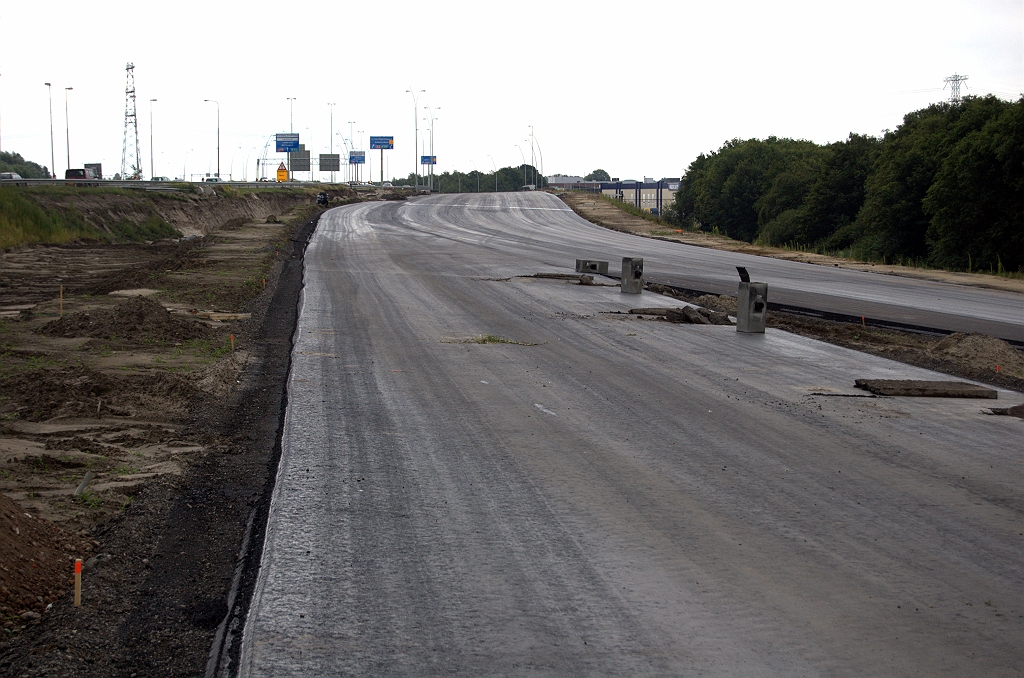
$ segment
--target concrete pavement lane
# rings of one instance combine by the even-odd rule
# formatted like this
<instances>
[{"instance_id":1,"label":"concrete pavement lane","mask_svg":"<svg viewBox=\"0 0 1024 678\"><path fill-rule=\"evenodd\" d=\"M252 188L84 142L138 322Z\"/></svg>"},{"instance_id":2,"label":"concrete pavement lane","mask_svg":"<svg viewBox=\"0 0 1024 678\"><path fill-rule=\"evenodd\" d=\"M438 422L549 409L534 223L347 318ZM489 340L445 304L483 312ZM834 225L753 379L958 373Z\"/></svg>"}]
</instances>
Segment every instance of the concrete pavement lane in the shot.
<instances>
[{"instance_id":1,"label":"concrete pavement lane","mask_svg":"<svg viewBox=\"0 0 1024 678\"><path fill-rule=\"evenodd\" d=\"M515 257L523 247L546 259L562 263L579 258L609 259L614 273L622 256L644 256L646 275L649 280L712 293L736 295L736 266L747 266L756 280L770 283L770 300L783 304L856 317L864 315L876 319L950 331L979 332L1024 343L1024 296L1014 293L842 269L695 247L653 239L630 237L590 224L571 211L562 201L548 194L533 194L528 198L509 198L509 194L488 194L484 199L469 195L439 196L409 204L407 226L412 231L419 229L418 218L425 224L448 222L453 237L469 238L506 251Z\"/></svg>"},{"instance_id":2,"label":"concrete pavement lane","mask_svg":"<svg viewBox=\"0 0 1024 678\"><path fill-rule=\"evenodd\" d=\"M932 373L779 332L747 337L728 327L678 326L616 314L635 306L678 305L657 295L623 296L616 289L513 276L568 268L564 248L591 235L544 197L516 194L355 205L326 212L307 253L305 286L296 334L282 453L259 577L243 638L240 675L1019 675L1023 667L1024 591L1021 483L1022 422L983 414L990 401L870 398L852 388L854 378L936 378ZM463 343L487 334L519 343ZM1014 405L1024 397L1003 390L998 406Z\"/></svg>"}]
</instances>

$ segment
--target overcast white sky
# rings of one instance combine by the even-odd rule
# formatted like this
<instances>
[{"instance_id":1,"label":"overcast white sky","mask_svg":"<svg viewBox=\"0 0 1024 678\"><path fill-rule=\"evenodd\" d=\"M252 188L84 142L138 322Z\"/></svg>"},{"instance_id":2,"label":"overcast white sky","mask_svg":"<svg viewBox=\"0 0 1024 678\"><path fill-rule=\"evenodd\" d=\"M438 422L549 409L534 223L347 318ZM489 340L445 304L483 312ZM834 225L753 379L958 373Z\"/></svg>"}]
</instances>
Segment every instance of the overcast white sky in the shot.
<instances>
[{"instance_id":1,"label":"overcast white sky","mask_svg":"<svg viewBox=\"0 0 1024 678\"><path fill-rule=\"evenodd\" d=\"M289 97L294 97L294 129L313 154L330 151L329 101L334 105L334 152L353 129L354 145L368 147L370 135L394 135L396 149L385 153L389 177L409 174L419 154L413 146L413 102L407 88L419 90L420 139L425 137L424 106L434 106L436 171L481 169L520 164L520 146L529 162L531 124L548 173L583 174L600 166L619 178L678 176L699 153L717 149L727 139L777 135L827 142L844 139L850 131L874 135L897 126L905 113L949 97L942 80L955 72L969 76L965 93L1018 98L1024 90L1024 0L983 1L637 2L276 2L30 2L5 2L0 10L0 134L2 149L51 166L47 81L52 83L55 166L60 175L67 167L64 88L69 86L70 165L101 161L108 176L120 170L124 120L125 62L134 62L143 166L149 177L150 101L153 97L154 172L168 176L216 171L216 106L203 99L221 102L221 174L254 179L256 161L269 135L289 129ZM376 178L379 152L370 153Z\"/></svg>"}]
</instances>

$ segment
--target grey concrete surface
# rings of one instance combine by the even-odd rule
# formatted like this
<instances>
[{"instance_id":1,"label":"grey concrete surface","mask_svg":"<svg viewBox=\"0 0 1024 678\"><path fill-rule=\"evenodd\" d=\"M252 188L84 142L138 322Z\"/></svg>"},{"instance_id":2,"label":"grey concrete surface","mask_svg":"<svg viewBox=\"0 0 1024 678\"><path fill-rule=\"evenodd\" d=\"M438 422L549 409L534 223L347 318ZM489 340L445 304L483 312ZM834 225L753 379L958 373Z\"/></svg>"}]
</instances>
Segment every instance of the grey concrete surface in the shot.
<instances>
[{"instance_id":1,"label":"grey concrete surface","mask_svg":"<svg viewBox=\"0 0 1024 678\"><path fill-rule=\"evenodd\" d=\"M643 255L649 273L669 245L593 229L543 195L507 194L354 205L326 212L306 255L306 276L292 367L282 453L261 568L242 644L240 675L703 676L1019 676L1024 669L1023 421L988 415L978 400L871 398L853 386L855 378L939 379L940 375L769 329L765 335L738 334L733 327L677 325L621 314L639 303L615 287L586 287L559 280L512 277L542 271L571 272L575 259ZM678 302L644 292L642 306L677 306ZM993 406L1016 405L1024 396L1002 390ZM495 335L518 343L461 343L479 335Z\"/></svg>"}]
</instances>

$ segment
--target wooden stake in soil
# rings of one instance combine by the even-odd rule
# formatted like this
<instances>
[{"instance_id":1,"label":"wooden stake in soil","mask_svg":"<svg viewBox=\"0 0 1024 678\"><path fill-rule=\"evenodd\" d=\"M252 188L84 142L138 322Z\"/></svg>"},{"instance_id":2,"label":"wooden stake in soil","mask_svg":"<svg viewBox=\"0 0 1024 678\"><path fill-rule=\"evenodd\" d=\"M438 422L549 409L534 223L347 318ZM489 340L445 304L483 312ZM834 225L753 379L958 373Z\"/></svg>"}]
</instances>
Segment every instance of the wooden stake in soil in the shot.
<instances>
[{"instance_id":1,"label":"wooden stake in soil","mask_svg":"<svg viewBox=\"0 0 1024 678\"><path fill-rule=\"evenodd\" d=\"M81 582L82 562L82 558L76 558L75 563L75 580L74 603L74 607L81 607Z\"/></svg>"},{"instance_id":2,"label":"wooden stake in soil","mask_svg":"<svg viewBox=\"0 0 1024 678\"><path fill-rule=\"evenodd\" d=\"M865 316L862 316L862 327L866 328L866 323Z\"/></svg>"},{"instance_id":3,"label":"wooden stake in soil","mask_svg":"<svg viewBox=\"0 0 1024 678\"><path fill-rule=\"evenodd\" d=\"M231 351L234 352L235 350L235 339L233 334L231 334L230 337L231 347Z\"/></svg>"},{"instance_id":4,"label":"wooden stake in soil","mask_svg":"<svg viewBox=\"0 0 1024 678\"><path fill-rule=\"evenodd\" d=\"M60 318L64 317L63 316L63 284L60 285L59 300Z\"/></svg>"}]
</instances>

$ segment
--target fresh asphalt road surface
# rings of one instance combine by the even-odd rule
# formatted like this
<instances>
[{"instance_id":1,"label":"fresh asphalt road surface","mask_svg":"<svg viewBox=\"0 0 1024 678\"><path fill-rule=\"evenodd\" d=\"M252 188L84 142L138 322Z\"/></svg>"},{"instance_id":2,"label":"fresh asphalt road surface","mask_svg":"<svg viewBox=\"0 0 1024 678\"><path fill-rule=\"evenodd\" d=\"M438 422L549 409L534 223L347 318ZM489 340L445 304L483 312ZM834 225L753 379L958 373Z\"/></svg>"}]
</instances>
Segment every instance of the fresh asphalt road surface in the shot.
<instances>
[{"instance_id":1,"label":"fresh asphalt road surface","mask_svg":"<svg viewBox=\"0 0 1024 678\"><path fill-rule=\"evenodd\" d=\"M652 675L1019 676L1024 670L1024 484L1024 421L983 414L987 406L1015 406L1023 396L1001 390L998 400L872 398L851 388L855 377L940 378L932 373L777 331L743 336L730 327L674 325L620 314L634 306L679 305L666 297L515 276L571 269L574 240L581 258L624 253L647 256L653 246L683 260L691 249L595 230L542 195L437 196L400 203L365 203L326 212L308 249L278 475L260 572L243 638L241 676L339 675L592 676ZM486 334L520 343L464 343Z\"/></svg>"}]
</instances>

